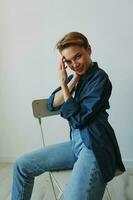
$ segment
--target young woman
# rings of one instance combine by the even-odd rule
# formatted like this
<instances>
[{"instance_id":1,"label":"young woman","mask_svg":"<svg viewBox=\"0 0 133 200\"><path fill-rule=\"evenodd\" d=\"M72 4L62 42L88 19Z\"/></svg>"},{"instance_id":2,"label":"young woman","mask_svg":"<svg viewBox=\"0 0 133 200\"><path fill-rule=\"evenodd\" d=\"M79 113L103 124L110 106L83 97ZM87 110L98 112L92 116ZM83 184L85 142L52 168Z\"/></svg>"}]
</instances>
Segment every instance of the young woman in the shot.
<instances>
[{"instance_id":1,"label":"young woman","mask_svg":"<svg viewBox=\"0 0 133 200\"><path fill-rule=\"evenodd\" d=\"M61 58L58 71L59 73L60 87L55 90L48 99L48 106L49 110L60 110L60 115L68 121L70 128L70 141L58 144L48 146L43 149L25 155L16 160L14 167L13 185L12 196L12 200L29 200L31 196L34 182L34 177L39 175L47 171L52 171L68 169L72 169L71 177L64 193L64 200L102 200L102 199L107 182L111 180L116 174L124 172L125 170L121 157L117 141L113 130L108 121L108 113L105 111L110 108L109 103L109 99L111 94L112 86L107 73L99 67L97 63L92 61L91 56L91 48L86 37L82 34L78 32L70 32L63 37L57 44L57 48L61 54ZM67 72L67 68L70 68L74 73L68 77Z\"/></svg>"}]
</instances>

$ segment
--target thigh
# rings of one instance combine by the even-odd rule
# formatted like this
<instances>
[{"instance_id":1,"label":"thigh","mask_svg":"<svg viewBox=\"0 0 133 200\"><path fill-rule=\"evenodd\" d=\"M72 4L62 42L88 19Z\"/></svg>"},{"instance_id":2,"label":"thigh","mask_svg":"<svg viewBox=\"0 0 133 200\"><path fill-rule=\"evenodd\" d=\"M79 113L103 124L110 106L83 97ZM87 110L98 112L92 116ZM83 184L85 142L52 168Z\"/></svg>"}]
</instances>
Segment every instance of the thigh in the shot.
<instances>
[{"instance_id":1,"label":"thigh","mask_svg":"<svg viewBox=\"0 0 133 200\"><path fill-rule=\"evenodd\" d=\"M72 151L71 142L71 141L67 142L52 145L46 146L46 147L32 152L24 155L20 157L20 158L16 160L17 166L21 166L21 170L23 168L26 172L31 174L35 176L37 176L46 171L53 171L67 169L72 169L75 161L75 157Z\"/></svg>"},{"instance_id":2,"label":"thigh","mask_svg":"<svg viewBox=\"0 0 133 200\"><path fill-rule=\"evenodd\" d=\"M77 200L82 200L80 199L89 200L101 200L103 196L106 185L104 182L99 168L93 152L92 150L87 148L88 147L84 147L80 152L77 160L75 163L73 168L71 177L65 192L64 195L64 199L67 200L72 200L70 199Z\"/></svg>"}]
</instances>

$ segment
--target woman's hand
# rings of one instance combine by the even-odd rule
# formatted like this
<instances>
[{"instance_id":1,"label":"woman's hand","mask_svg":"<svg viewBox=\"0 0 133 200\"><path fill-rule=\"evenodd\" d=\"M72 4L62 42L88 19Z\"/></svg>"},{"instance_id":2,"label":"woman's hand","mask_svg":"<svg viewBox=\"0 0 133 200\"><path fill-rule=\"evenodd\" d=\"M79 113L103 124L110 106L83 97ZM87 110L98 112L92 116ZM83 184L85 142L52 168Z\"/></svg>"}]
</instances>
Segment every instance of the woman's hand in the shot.
<instances>
[{"instance_id":1,"label":"woman's hand","mask_svg":"<svg viewBox=\"0 0 133 200\"><path fill-rule=\"evenodd\" d=\"M68 76L66 70L67 67L65 65L65 60L62 56L62 58L60 62L58 71L60 83L61 84L62 92L64 100L64 101L68 101L67 100L71 95L67 84L67 80Z\"/></svg>"},{"instance_id":2,"label":"woman's hand","mask_svg":"<svg viewBox=\"0 0 133 200\"><path fill-rule=\"evenodd\" d=\"M58 71L59 79L62 87L62 85L67 85L67 76L68 78L66 70L67 67L65 66L65 62L64 58L62 58L59 64L59 68Z\"/></svg>"}]
</instances>

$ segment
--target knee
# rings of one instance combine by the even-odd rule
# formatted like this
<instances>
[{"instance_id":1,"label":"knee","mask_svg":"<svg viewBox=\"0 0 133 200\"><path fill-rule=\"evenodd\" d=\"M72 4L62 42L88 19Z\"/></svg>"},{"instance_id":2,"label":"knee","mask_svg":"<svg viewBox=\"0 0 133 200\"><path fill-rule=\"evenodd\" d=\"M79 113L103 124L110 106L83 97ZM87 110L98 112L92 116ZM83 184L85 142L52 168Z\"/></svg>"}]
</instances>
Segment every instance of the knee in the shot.
<instances>
[{"instance_id":1,"label":"knee","mask_svg":"<svg viewBox=\"0 0 133 200\"><path fill-rule=\"evenodd\" d=\"M29 170L28 164L29 166L28 160L24 157L26 156L22 156L17 159L16 160L14 163L13 168L14 173L17 174L15 173L24 174L22 175L27 174L28 174L28 168Z\"/></svg>"}]
</instances>

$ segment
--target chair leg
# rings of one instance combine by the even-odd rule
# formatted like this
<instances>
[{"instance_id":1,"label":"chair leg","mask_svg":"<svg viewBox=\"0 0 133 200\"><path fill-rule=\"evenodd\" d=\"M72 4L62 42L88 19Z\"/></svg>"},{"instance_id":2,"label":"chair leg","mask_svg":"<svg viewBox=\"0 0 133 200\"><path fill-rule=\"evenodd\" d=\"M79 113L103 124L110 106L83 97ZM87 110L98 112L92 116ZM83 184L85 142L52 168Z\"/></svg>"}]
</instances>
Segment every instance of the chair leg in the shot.
<instances>
[{"instance_id":1,"label":"chair leg","mask_svg":"<svg viewBox=\"0 0 133 200\"><path fill-rule=\"evenodd\" d=\"M50 180L52 187L52 189L54 194L55 200L58 200L56 196L56 194L53 182L52 177L50 171L49 173Z\"/></svg>"},{"instance_id":2,"label":"chair leg","mask_svg":"<svg viewBox=\"0 0 133 200\"><path fill-rule=\"evenodd\" d=\"M51 172L51 177L53 184L54 189L56 186L58 190L58 195L56 192L56 199L59 200L63 200L63 192L58 183L54 176L52 174ZM56 189L55 188L55 190L56 190Z\"/></svg>"}]
</instances>

